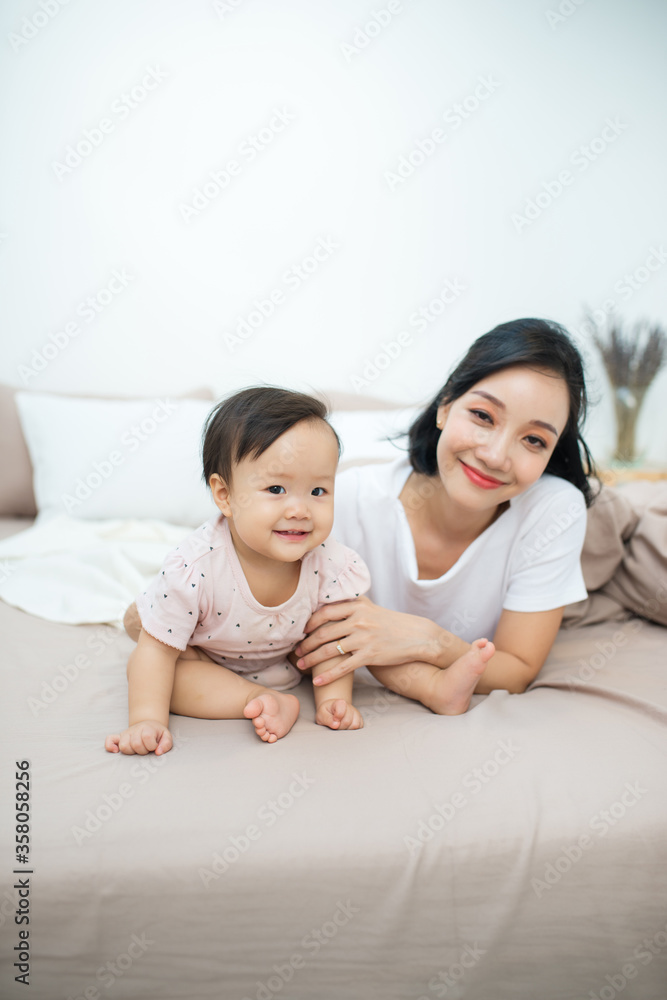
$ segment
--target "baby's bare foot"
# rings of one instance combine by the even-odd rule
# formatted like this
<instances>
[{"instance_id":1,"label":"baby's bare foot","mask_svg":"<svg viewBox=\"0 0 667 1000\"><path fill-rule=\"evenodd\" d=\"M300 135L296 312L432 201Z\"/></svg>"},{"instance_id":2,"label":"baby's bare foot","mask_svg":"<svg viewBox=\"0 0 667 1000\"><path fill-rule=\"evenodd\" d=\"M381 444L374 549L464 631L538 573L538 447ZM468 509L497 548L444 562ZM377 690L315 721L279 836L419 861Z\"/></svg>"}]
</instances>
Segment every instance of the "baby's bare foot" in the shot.
<instances>
[{"instance_id":1,"label":"baby's bare foot","mask_svg":"<svg viewBox=\"0 0 667 1000\"><path fill-rule=\"evenodd\" d=\"M315 719L316 723L333 729L346 730L351 730L363 728L363 719L357 708L349 703L345 699L340 698L336 699L330 699L320 704L317 709Z\"/></svg>"},{"instance_id":2,"label":"baby's bare foot","mask_svg":"<svg viewBox=\"0 0 667 1000\"><path fill-rule=\"evenodd\" d=\"M466 712L475 688L489 660L495 652L494 644L486 639L477 639L472 644L472 648L456 660L446 669L440 670L432 677L431 696L426 704L432 711L442 715L458 715Z\"/></svg>"},{"instance_id":3,"label":"baby's bare foot","mask_svg":"<svg viewBox=\"0 0 667 1000\"><path fill-rule=\"evenodd\" d=\"M298 718L300 707L299 701L295 696L281 692L271 691L260 695L249 701L244 710L244 716L252 721L258 736L264 741L271 743L275 742L289 732Z\"/></svg>"}]
</instances>

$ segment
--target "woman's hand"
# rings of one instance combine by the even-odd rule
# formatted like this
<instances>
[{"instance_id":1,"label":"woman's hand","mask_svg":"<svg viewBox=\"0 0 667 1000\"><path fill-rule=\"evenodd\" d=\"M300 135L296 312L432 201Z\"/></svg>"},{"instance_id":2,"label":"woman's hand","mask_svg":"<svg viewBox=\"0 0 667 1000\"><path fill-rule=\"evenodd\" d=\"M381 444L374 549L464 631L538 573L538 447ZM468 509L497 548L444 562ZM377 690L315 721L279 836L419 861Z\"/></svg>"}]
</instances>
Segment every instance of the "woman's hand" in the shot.
<instances>
[{"instance_id":1,"label":"woman's hand","mask_svg":"<svg viewBox=\"0 0 667 1000\"><path fill-rule=\"evenodd\" d=\"M326 684L362 666L390 666L418 660L430 661L438 644L447 633L427 619L382 608L364 597L320 607L312 616L304 629L310 634L295 647L299 658L297 665L300 669L307 670L329 659L339 656L338 642L348 656L338 664L314 679L313 684Z\"/></svg>"}]
</instances>

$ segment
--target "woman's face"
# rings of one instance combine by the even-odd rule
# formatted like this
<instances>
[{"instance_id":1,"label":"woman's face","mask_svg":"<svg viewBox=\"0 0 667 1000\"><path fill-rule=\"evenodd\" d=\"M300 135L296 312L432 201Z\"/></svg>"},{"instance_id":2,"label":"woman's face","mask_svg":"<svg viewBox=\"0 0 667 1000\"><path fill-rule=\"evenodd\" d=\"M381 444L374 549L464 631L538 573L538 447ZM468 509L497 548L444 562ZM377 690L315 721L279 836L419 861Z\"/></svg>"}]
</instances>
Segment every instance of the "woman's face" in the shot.
<instances>
[{"instance_id":1,"label":"woman's face","mask_svg":"<svg viewBox=\"0 0 667 1000\"><path fill-rule=\"evenodd\" d=\"M509 500L529 487L541 476L567 422L569 413L569 394L566 382L553 372L513 366L482 379L460 398L439 407L437 417L442 429L437 448L437 461L441 479L449 497L468 509L485 510Z\"/></svg>"}]
</instances>

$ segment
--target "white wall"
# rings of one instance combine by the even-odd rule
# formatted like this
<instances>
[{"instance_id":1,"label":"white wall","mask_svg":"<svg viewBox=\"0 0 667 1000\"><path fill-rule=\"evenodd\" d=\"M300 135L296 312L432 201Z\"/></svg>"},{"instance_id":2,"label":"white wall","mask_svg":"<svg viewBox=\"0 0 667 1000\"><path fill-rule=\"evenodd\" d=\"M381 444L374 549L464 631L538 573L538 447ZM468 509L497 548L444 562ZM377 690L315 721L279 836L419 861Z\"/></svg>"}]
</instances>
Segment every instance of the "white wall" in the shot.
<instances>
[{"instance_id":1,"label":"white wall","mask_svg":"<svg viewBox=\"0 0 667 1000\"><path fill-rule=\"evenodd\" d=\"M410 403L426 399L441 385L451 364L477 335L510 318L536 314L580 329L585 304L600 310L612 299L623 318L665 320L666 261L640 273L633 291L624 280L667 242L667 199L664 182L667 5L656 0L504 0L375 0L156 0L6 2L0 7L2 170L0 224L0 292L5 311L0 380L37 389L175 393L203 383L223 391L258 381L344 390ZM661 373L647 401L639 435L650 459L667 462L665 372ZM597 457L603 460L613 441L612 403L598 361L584 336L591 359L592 393L600 398L587 432ZM403 331L411 335L399 358L376 378L360 385L367 362ZM188 220L182 206L232 159L239 171ZM273 292L279 303L248 339L229 345L237 322ZM571 181L530 224L514 220L538 194L564 170ZM421 331L409 319L449 283L462 291ZM436 128L433 152L403 181L387 176ZM89 154L68 168L64 156L104 120ZM252 159L246 142L269 125L281 127ZM319 243L322 258L303 281L292 271ZM608 118L617 123L587 163L579 149L602 135ZM153 69L141 102L130 108L122 100ZM127 274L110 303L101 308L114 271ZM375 11L386 26L370 25L367 42L357 29L372 20ZM465 99L472 110L464 121L453 109ZM99 315L80 304L99 294ZM36 372L45 345L49 363Z\"/></svg>"}]
</instances>

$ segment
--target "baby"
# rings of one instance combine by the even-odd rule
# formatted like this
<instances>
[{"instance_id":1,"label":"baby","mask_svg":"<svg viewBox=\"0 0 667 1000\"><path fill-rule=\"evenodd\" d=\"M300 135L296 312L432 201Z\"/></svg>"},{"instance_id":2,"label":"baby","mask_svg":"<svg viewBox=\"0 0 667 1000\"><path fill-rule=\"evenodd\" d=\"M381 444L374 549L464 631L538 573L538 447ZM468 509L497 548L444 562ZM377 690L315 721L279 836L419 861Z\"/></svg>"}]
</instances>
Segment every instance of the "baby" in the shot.
<instances>
[{"instance_id":1,"label":"baby","mask_svg":"<svg viewBox=\"0 0 667 1000\"><path fill-rule=\"evenodd\" d=\"M164 754L172 747L168 713L208 719L250 719L260 739L271 744L287 734L295 723L301 707L297 698L286 692L300 682L302 675L288 659L312 613L323 604L357 597L370 587L369 573L359 555L329 537L333 522L334 483L341 442L327 420L325 404L310 396L278 388L258 387L241 391L216 406L205 423L203 442L203 474L220 513L195 531L167 556L161 572L125 614L125 628L138 644L128 660L129 726L123 733L108 736L104 745L109 752ZM352 673L314 690L317 723L332 729L360 729L364 723L352 702ZM315 676L343 659L338 655L312 670Z\"/></svg>"}]
</instances>

